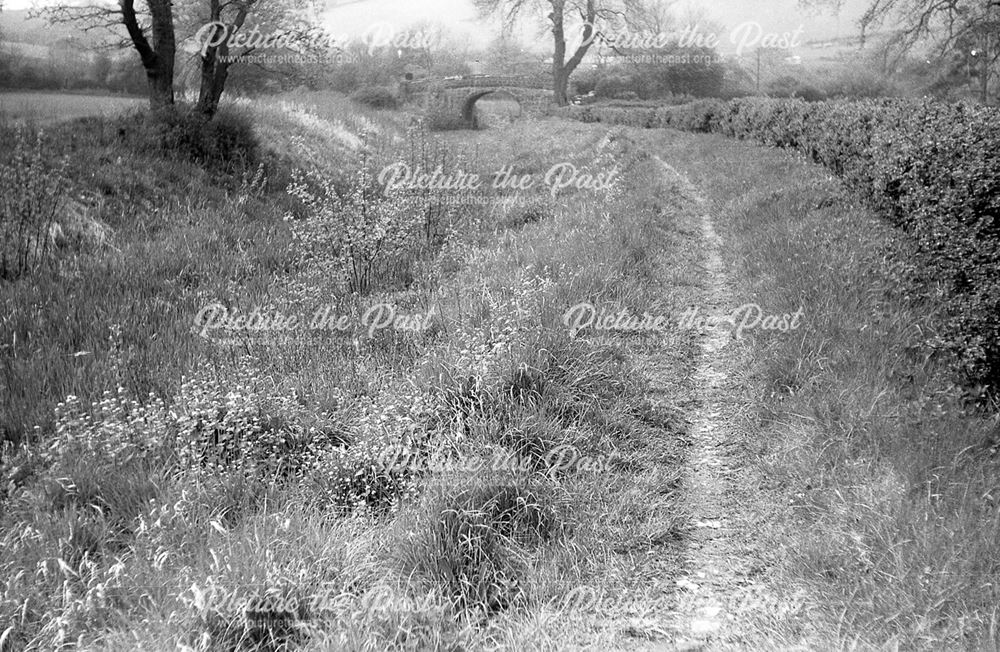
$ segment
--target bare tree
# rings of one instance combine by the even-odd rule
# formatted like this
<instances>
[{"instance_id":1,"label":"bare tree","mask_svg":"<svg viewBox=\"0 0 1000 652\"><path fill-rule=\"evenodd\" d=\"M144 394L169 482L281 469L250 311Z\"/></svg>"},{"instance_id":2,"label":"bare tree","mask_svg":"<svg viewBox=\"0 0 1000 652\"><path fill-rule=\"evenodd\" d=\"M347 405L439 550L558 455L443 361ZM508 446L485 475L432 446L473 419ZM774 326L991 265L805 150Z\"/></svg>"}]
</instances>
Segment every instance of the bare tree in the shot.
<instances>
[{"instance_id":1,"label":"bare tree","mask_svg":"<svg viewBox=\"0 0 1000 652\"><path fill-rule=\"evenodd\" d=\"M520 42L512 39L509 34L501 34L489 43L481 54L481 60L489 74L514 75L523 70L523 64L527 61L531 61L534 70L539 68L538 64L542 63L546 60L543 54L527 52Z\"/></svg>"},{"instance_id":2,"label":"bare tree","mask_svg":"<svg viewBox=\"0 0 1000 652\"><path fill-rule=\"evenodd\" d=\"M705 9L700 7L685 7L682 12L677 10L678 0L634 0L626 17L629 27L660 35L675 34L686 28L700 34L721 34L724 29L724 25L710 18Z\"/></svg>"},{"instance_id":3,"label":"bare tree","mask_svg":"<svg viewBox=\"0 0 1000 652\"><path fill-rule=\"evenodd\" d=\"M196 108L208 119L215 115L232 64L246 59L262 43L302 44L301 52L313 50L316 43L323 44L323 35L318 29L297 18L296 12L309 5L310 0L177 0L176 6L174 0L145 0L139 8L133 0L119 0L117 5L96 2L82 5L60 4L42 8L34 13L54 23L77 23L83 31L102 30L108 34L106 46L122 48L131 47L138 53L147 77L150 107L155 110L174 105L175 64L179 43L191 39L200 40L196 47L200 70L199 96ZM254 36L237 40L248 44L231 53L230 44L236 35L255 28ZM282 46L284 50L295 48Z\"/></svg>"},{"instance_id":4,"label":"bare tree","mask_svg":"<svg viewBox=\"0 0 1000 652\"><path fill-rule=\"evenodd\" d=\"M678 20L673 8L674 0L647 0L637 4L628 17L629 24L638 28L659 33L666 33L677 28Z\"/></svg>"},{"instance_id":5,"label":"bare tree","mask_svg":"<svg viewBox=\"0 0 1000 652\"><path fill-rule=\"evenodd\" d=\"M154 111L174 104L174 70L177 45L174 26L173 3L169 0L145 0L145 11L137 10L134 0L118 0L117 6L106 4L78 5L56 5L43 8L34 14L43 16L53 23L77 22L84 31L105 30L112 34L123 26L128 38L119 45L131 45L138 54L146 74L150 107Z\"/></svg>"},{"instance_id":6,"label":"bare tree","mask_svg":"<svg viewBox=\"0 0 1000 652\"><path fill-rule=\"evenodd\" d=\"M632 0L475 0L477 6L483 13L499 15L505 29L512 29L522 17L544 13L545 9L549 10L546 16L553 40L552 68L554 99L557 105L564 106L569 103L568 86L570 76L577 68L605 26L624 24L627 10L633 5ZM581 30L579 43L569 49L567 42L567 32L571 29L570 24Z\"/></svg>"}]
</instances>

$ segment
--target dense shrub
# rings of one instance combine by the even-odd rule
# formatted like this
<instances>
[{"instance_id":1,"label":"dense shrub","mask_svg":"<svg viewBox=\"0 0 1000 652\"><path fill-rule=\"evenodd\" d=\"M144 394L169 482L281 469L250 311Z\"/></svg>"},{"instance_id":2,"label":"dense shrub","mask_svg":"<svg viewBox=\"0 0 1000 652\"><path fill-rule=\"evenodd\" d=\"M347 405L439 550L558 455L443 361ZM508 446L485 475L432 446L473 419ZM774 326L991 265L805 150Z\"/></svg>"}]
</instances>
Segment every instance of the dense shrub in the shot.
<instances>
[{"instance_id":1,"label":"dense shrub","mask_svg":"<svg viewBox=\"0 0 1000 652\"><path fill-rule=\"evenodd\" d=\"M595 71L585 71L573 76L572 83L576 94L581 95L585 95L595 90L599 78Z\"/></svg>"},{"instance_id":2,"label":"dense shrub","mask_svg":"<svg viewBox=\"0 0 1000 652\"><path fill-rule=\"evenodd\" d=\"M662 57L661 61L677 63L652 63L639 65L638 75L652 85L657 97L667 93L692 95L698 97L718 97L724 90L726 82L727 72L718 54L712 48L698 47L682 47L675 44L671 47L657 50L657 56Z\"/></svg>"},{"instance_id":3,"label":"dense shrub","mask_svg":"<svg viewBox=\"0 0 1000 652\"><path fill-rule=\"evenodd\" d=\"M609 75L599 79L593 89L596 96L609 99L622 97L627 92L635 93L635 85L631 78L621 75Z\"/></svg>"},{"instance_id":4,"label":"dense shrub","mask_svg":"<svg viewBox=\"0 0 1000 652\"><path fill-rule=\"evenodd\" d=\"M586 121L715 132L768 145L795 148L844 179L895 224L914 236L919 255L903 264L903 277L919 279L942 298L949 319L940 338L929 344L954 353L964 382L988 386L994 393L1000 383L1000 153L1000 137L995 133L1000 114L996 108L900 99L877 99L810 103L797 99L740 98L726 103L710 100L652 110L595 107L565 112L570 117Z\"/></svg>"},{"instance_id":5,"label":"dense shrub","mask_svg":"<svg viewBox=\"0 0 1000 652\"><path fill-rule=\"evenodd\" d=\"M201 126L199 148L193 151L196 155L210 161L238 161L245 164L257 163L258 143L251 118L235 110L223 108L209 121Z\"/></svg>"},{"instance_id":6,"label":"dense shrub","mask_svg":"<svg viewBox=\"0 0 1000 652\"><path fill-rule=\"evenodd\" d=\"M354 92L359 88L361 82L362 76L357 64L349 62L334 67L327 75L327 81L330 89L347 94Z\"/></svg>"},{"instance_id":7,"label":"dense shrub","mask_svg":"<svg viewBox=\"0 0 1000 652\"><path fill-rule=\"evenodd\" d=\"M674 128L690 131L707 132L712 131L716 125L717 117L723 113L724 103L717 100L706 99L697 101L680 107L663 111L658 114L658 121Z\"/></svg>"},{"instance_id":8,"label":"dense shrub","mask_svg":"<svg viewBox=\"0 0 1000 652\"><path fill-rule=\"evenodd\" d=\"M780 98L799 98L809 102L815 102L827 99L827 94L821 90L807 83L792 76L786 75L776 79L769 83L766 90L769 96Z\"/></svg>"},{"instance_id":9,"label":"dense shrub","mask_svg":"<svg viewBox=\"0 0 1000 652\"><path fill-rule=\"evenodd\" d=\"M361 104L377 109L394 109L398 107L398 100L394 93L388 88L384 86L364 86L351 94L351 99Z\"/></svg>"},{"instance_id":10,"label":"dense shrub","mask_svg":"<svg viewBox=\"0 0 1000 652\"><path fill-rule=\"evenodd\" d=\"M245 167L257 164L259 148L258 140L250 118L236 109L223 106L211 120L189 107L176 106L168 109L146 114L132 114L121 119L119 133L137 149L158 151L202 164Z\"/></svg>"}]
</instances>

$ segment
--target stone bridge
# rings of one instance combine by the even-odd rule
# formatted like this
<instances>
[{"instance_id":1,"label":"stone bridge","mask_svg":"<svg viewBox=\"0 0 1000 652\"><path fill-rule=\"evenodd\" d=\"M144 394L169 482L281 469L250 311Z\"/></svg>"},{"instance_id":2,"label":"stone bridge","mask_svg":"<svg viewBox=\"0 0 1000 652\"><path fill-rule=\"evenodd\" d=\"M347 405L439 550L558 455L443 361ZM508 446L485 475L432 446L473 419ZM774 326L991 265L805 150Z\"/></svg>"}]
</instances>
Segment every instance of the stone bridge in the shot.
<instances>
[{"instance_id":1,"label":"stone bridge","mask_svg":"<svg viewBox=\"0 0 1000 652\"><path fill-rule=\"evenodd\" d=\"M474 125L476 101L488 95L513 99L520 107L521 115L538 115L553 103L552 80L544 76L512 75L468 75L442 78L431 78L402 82L403 96L427 108L439 102L449 111L462 118L470 126Z\"/></svg>"}]
</instances>

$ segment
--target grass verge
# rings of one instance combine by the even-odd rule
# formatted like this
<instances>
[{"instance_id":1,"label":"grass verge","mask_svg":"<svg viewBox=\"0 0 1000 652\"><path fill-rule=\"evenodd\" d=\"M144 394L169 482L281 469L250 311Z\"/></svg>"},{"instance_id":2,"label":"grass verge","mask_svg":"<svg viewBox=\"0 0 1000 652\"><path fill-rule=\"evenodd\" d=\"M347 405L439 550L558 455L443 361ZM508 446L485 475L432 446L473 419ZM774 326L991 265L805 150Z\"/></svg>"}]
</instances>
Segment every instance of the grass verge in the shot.
<instances>
[{"instance_id":1,"label":"grass verge","mask_svg":"<svg viewBox=\"0 0 1000 652\"><path fill-rule=\"evenodd\" d=\"M722 138L655 131L642 136L664 159L697 181L716 212L728 260L733 261L734 295L762 305L801 305L805 315L800 329L783 337L753 336L748 343L744 398L751 406L743 427L747 459L782 506L783 522L767 530L777 553L776 590L805 586L815 596L810 615L834 633L828 649L998 649L998 504L996 495L998 420L962 401L963 391L948 380L948 362L924 346L942 326L942 307L931 298L916 303L899 273L914 244L875 217L826 172L784 152L737 143ZM767 641L793 641L802 622L785 622L760 635Z\"/></svg>"}]
</instances>

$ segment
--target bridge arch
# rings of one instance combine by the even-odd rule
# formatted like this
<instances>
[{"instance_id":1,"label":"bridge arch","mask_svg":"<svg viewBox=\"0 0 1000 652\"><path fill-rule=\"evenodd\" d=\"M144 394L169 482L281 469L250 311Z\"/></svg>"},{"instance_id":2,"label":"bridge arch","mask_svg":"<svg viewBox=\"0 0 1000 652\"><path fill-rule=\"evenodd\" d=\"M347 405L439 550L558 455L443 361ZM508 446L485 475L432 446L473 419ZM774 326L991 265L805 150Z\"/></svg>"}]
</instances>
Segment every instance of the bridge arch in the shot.
<instances>
[{"instance_id":1,"label":"bridge arch","mask_svg":"<svg viewBox=\"0 0 1000 652\"><path fill-rule=\"evenodd\" d=\"M484 97L493 96L504 99L510 99L518 104L518 116L524 113L524 101L522 97L508 89L504 88L489 88L491 89L479 90L467 96L463 102L461 111L462 117L467 125L474 126L475 120L475 106L478 101Z\"/></svg>"}]
</instances>

